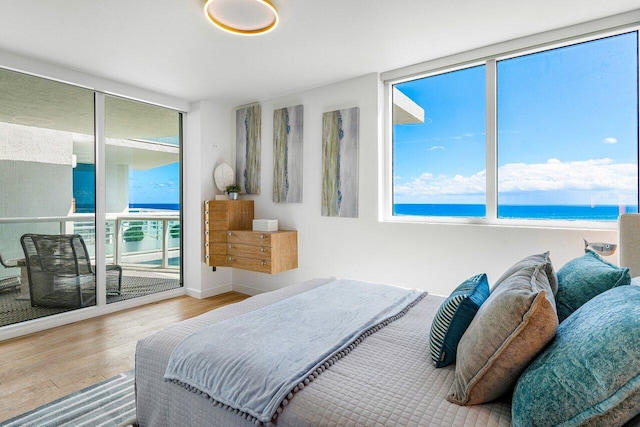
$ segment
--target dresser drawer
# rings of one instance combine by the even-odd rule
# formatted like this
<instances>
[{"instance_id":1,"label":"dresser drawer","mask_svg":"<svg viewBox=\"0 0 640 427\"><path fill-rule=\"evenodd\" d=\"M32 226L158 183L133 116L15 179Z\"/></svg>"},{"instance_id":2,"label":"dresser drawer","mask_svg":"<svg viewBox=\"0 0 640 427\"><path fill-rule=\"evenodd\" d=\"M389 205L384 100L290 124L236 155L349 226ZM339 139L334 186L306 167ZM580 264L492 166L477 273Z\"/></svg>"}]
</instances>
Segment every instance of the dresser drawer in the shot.
<instances>
[{"instance_id":1,"label":"dresser drawer","mask_svg":"<svg viewBox=\"0 0 640 427\"><path fill-rule=\"evenodd\" d=\"M235 256L228 255L228 266L231 267L254 271L259 272L271 274L272 273L271 262L269 259L258 259Z\"/></svg>"},{"instance_id":2,"label":"dresser drawer","mask_svg":"<svg viewBox=\"0 0 640 427\"><path fill-rule=\"evenodd\" d=\"M233 230L228 232L227 238L227 242L230 243L263 246L271 246L271 234L268 232L264 232L242 231Z\"/></svg>"},{"instance_id":3,"label":"dresser drawer","mask_svg":"<svg viewBox=\"0 0 640 427\"><path fill-rule=\"evenodd\" d=\"M205 241L207 242L226 243L227 241L227 231L221 230L205 230Z\"/></svg>"},{"instance_id":4,"label":"dresser drawer","mask_svg":"<svg viewBox=\"0 0 640 427\"><path fill-rule=\"evenodd\" d=\"M205 255L205 260L207 264L207 265L212 266L221 267L225 267L229 266L228 261L228 255L218 255L214 254L210 255L209 254Z\"/></svg>"},{"instance_id":5,"label":"dresser drawer","mask_svg":"<svg viewBox=\"0 0 640 427\"><path fill-rule=\"evenodd\" d=\"M208 210L208 212L228 212L229 201L218 201L208 200L204 202L205 210L205 214Z\"/></svg>"},{"instance_id":6,"label":"dresser drawer","mask_svg":"<svg viewBox=\"0 0 640 427\"><path fill-rule=\"evenodd\" d=\"M220 221L228 221L228 210L210 211L205 210L205 221L215 220Z\"/></svg>"},{"instance_id":7,"label":"dresser drawer","mask_svg":"<svg viewBox=\"0 0 640 427\"><path fill-rule=\"evenodd\" d=\"M229 228L229 221L225 220L205 220L205 229L209 230L220 231L228 230Z\"/></svg>"},{"instance_id":8,"label":"dresser drawer","mask_svg":"<svg viewBox=\"0 0 640 427\"><path fill-rule=\"evenodd\" d=\"M225 255L228 253L227 248L227 244L225 243L218 243L206 242L205 245L205 253L210 255L217 254L221 254Z\"/></svg>"},{"instance_id":9,"label":"dresser drawer","mask_svg":"<svg viewBox=\"0 0 640 427\"><path fill-rule=\"evenodd\" d=\"M252 258L261 259L271 259L271 246L262 246L250 245L235 243L229 243L227 246L227 253L230 255L235 256Z\"/></svg>"}]
</instances>

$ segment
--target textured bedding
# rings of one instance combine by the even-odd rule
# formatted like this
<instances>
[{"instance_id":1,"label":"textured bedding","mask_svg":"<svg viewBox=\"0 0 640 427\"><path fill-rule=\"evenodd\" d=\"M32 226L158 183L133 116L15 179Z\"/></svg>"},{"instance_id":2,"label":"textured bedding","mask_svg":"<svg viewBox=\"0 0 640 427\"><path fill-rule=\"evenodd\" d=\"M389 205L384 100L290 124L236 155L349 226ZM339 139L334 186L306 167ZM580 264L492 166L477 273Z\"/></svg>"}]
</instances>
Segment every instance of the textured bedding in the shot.
<instances>
[{"instance_id":1,"label":"textured bedding","mask_svg":"<svg viewBox=\"0 0 640 427\"><path fill-rule=\"evenodd\" d=\"M429 349L429 332L432 319L444 298L427 295L404 316L369 336L347 356L341 359L294 396L277 420L277 426L461 426L507 426L511 424L510 403L498 402L473 406L458 406L447 401L446 396L453 381L455 368L451 366L437 369L431 364ZM172 382L163 380L169 358L175 347L188 335L210 324L248 312L327 283L331 279L318 279L253 297L239 303L224 307L182 322L140 341L136 353L136 394L138 423L143 426L249 426L254 424L238 414L214 405L211 401Z\"/></svg>"},{"instance_id":2,"label":"textured bedding","mask_svg":"<svg viewBox=\"0 0 640 427\"><path fill-rule=\"evenodd\" d=\"M426 294L398 287L341 279L282 300L270 305L208 326L190 335L180 343L171 355L165 377L189 389L205 393L214 402L237 409L265 423L277 418L277 410L282 410L297 391L349 351L367 335L401 317Z\"/></svg>"}]
</instances>

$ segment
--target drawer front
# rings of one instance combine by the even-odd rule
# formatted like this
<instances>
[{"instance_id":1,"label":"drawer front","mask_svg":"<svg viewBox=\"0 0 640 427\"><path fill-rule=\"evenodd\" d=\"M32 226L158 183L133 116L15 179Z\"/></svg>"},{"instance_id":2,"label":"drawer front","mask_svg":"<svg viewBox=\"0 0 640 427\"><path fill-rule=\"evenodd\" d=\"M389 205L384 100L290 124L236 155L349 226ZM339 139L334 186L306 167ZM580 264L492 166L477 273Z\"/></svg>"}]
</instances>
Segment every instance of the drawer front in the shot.
<instances>
[{"instance_id":1,"label":"drawer front","mask_svg":"<svg viewBox=\"0 0 640 427\"><path fill-rule=\"evenodd\" d=\"M228 255L228 266L236 268L271 274L271 264L270 260L266 259L257 259L234 256Z\"/></svg>"},{"instance_id":2,"label":"drawer front","mask_svg":"<svg viewBox=\"0 0 640 427\"><path fill-rule=\"evenodd\" d=\"M221 201L223 202L210 200L211 201L205 201L205 211L213 212L211 211L220 212L227 212L228 210L228 205L226 201Z\"/></svg>"},{"instance_id":3,"label":"drawer front","mask_svg":"<svg viewBox=\"0 0 640 427\"><path fill-rule=\"evenodd\" d=\"M228 230L229 228L229 222L226 220L205 220L205 229L210 230Z\"/></svg>"},{"instance_id":4,"label":"drawer front","mask_svg":"<svg viewBox=\"0 0 640 427\"><path fill-rule=\"evenodd\" d=\"M225 243L227 242L227 231L221 230L205 230L205 238L206 242Z\"/></svg>"},{"instance_id":5,"label":"drawer front","mask_svg":"<svg viewBox=\"0 0 640 427\"><path fill-rule=\"evenodd\" d=\"M211 266L221 267L225 267L229 266L228 261L228 255L205 255L205 259L208 265Z\"/></svg>"},{"instance_id":6,"label":"drawer front","mask_svg":"<svg viewBox=\"0 0 640 427\"><path fill-rule=\"evenodd\" d=\"M227 244L225 243L216 243L209 242L205 243L205 253L211 255L216 254L220 254L225 255L228 253L227 250Z\"/></svg>"},{"instance_id":7,"label":"drawer front","mask_svg":"<svg viewBox=\"0 0 640 427\"><path fill-rule=\"evenodd\" d=\"M227 242L230 243L263 246L271 246L271 235L268 233L248 231L228 231Z\"/></svg>"},{"instance_id":8,"label":"drawer front","mask_svg":"<svg viewBox=\"0 0 640 427\"><path fill-rule=\"evenodd\" d=\"M244 257L258 259L271 260L271 246L262 246L250 245L234 243L229 243L227 246L227 253L233 256Z\"/></svg>"},{"instance_id":9,"label":"drawer front","mask_svg":"<svg viewBox=\"0 0 640 427\"><path fill-rule=\"evenodd\" d=\"M220 221L228 221L228 212L225 210L221 211L205 211L205 221L215 220Z\"/></svg>"}]
</instances>

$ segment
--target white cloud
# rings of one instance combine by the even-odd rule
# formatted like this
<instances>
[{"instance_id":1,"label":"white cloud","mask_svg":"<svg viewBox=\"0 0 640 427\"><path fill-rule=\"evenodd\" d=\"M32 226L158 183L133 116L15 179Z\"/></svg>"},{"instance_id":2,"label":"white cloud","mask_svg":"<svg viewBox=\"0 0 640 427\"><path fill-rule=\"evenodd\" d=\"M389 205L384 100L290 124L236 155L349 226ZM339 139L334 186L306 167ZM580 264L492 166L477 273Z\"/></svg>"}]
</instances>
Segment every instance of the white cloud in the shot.
<instances>
[{"instance_id":1,"label":"white cloud","mask_svg":"<svg viewBox=\"0 0 640 427\"><path fill-rule=\"evenodd\" d=\"M435 145L437 146L433 146L428 149L428 151L440 150L443 151L445 150L445 147L443 146Z\"/></svg>"},{"instance_id":2,"label":"white cloud","mask_svg":"<svg viewBox=\"0 0 640 427\"><path fill-rule=\"evenodd\" d=\"M615 138L611 137L607 137L602 140L605 144L614 144L618 142L619 141Z\"/></svg>"},{"instance_id":3,"label":"white cloud","mask_svg":"<svg viewBox=\"0 0 640 427\"><path fill-rule=\"evenodd\" d=\"M550 191L577 190L613 191L617 193L626 192L635 192L637 183L637 166L633 163L617 164L610 159L600 159L583 161L563 162L557 159L550 159L545 163L533 164L517 163L507 164L498 169L500 192ZM402 196L445 196L483 194L485 190L485 170L469 176L434 175L429 173L425 173L414 179L405 183L395 183L395 194Z\"/></svg>"},{"instance_id":4,"label":"white cloud","mask_svg":"<svg viewBox=\"0 0 640 427\"><path fill-rule=\"evenodd\" d=\"M509 164L499 168L498 174L501 191L509 192L516 191L582 190L608 190L622 191L635 190L637 169L636 164L616 164L610 159L601 159L563 163L556 159L550 159L547 163L539 164Z\"/></svg>"},{"instance_id":5,"label":"white cloud","mask_svg":"<svg viewBox=\"0 0 640 427\"><path fill-rule=\"evenodd\" d=\"M395 185L395 193L399 195L411 196L455 195L482 194L485 190L485 172L482 171L469 177L465 177L460 175L451 176L447 175L441 175L435 176L429 173L425 173L407 183Z\"/></svg>"}]
</instances>

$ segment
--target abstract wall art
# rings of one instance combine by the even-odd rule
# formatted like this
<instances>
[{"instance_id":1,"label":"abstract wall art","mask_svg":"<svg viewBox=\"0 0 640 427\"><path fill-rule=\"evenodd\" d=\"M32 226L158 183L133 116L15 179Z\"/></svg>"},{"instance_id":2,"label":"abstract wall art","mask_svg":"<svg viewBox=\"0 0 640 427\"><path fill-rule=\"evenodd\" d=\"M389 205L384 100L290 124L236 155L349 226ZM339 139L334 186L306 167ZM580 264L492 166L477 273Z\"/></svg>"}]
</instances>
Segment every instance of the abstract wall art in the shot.
<instances>
[{"instance_id":1,"label":"abstract wall art","mask_svg":"<svg viewBox=\"0 0 640 427\"><path fill-rule=\"evenodd\" d=\"M260 178L261 166L260 162L261 148L261 105L253 105L248 107L243 108L236 110L236 182L241 188L243 193L252 194L260 194Z\"/></svg>"},{"instance_id":2,"label":"abstract wall art","mask_svg":"<svg viewBox=\"0 0 640 427\"><path fill-rule=\"evenodd\" d=\"M274 111L273 133L274 147L274 168L273 201L277 203L302 203L303 165L303 105L278 109Z\"/></svg>"},{"instance_id":3,"label":"abstract wall art","mask_svg":"<svg viewBox=\"0 0 640 427\"><path fill-rule=\"evenodd\" d=\"M359 124L359 110L356 106L348 109L338 110L324 113L322 125L322 216L358 217L358 146Z\"/></svg>"}]
</instances>

